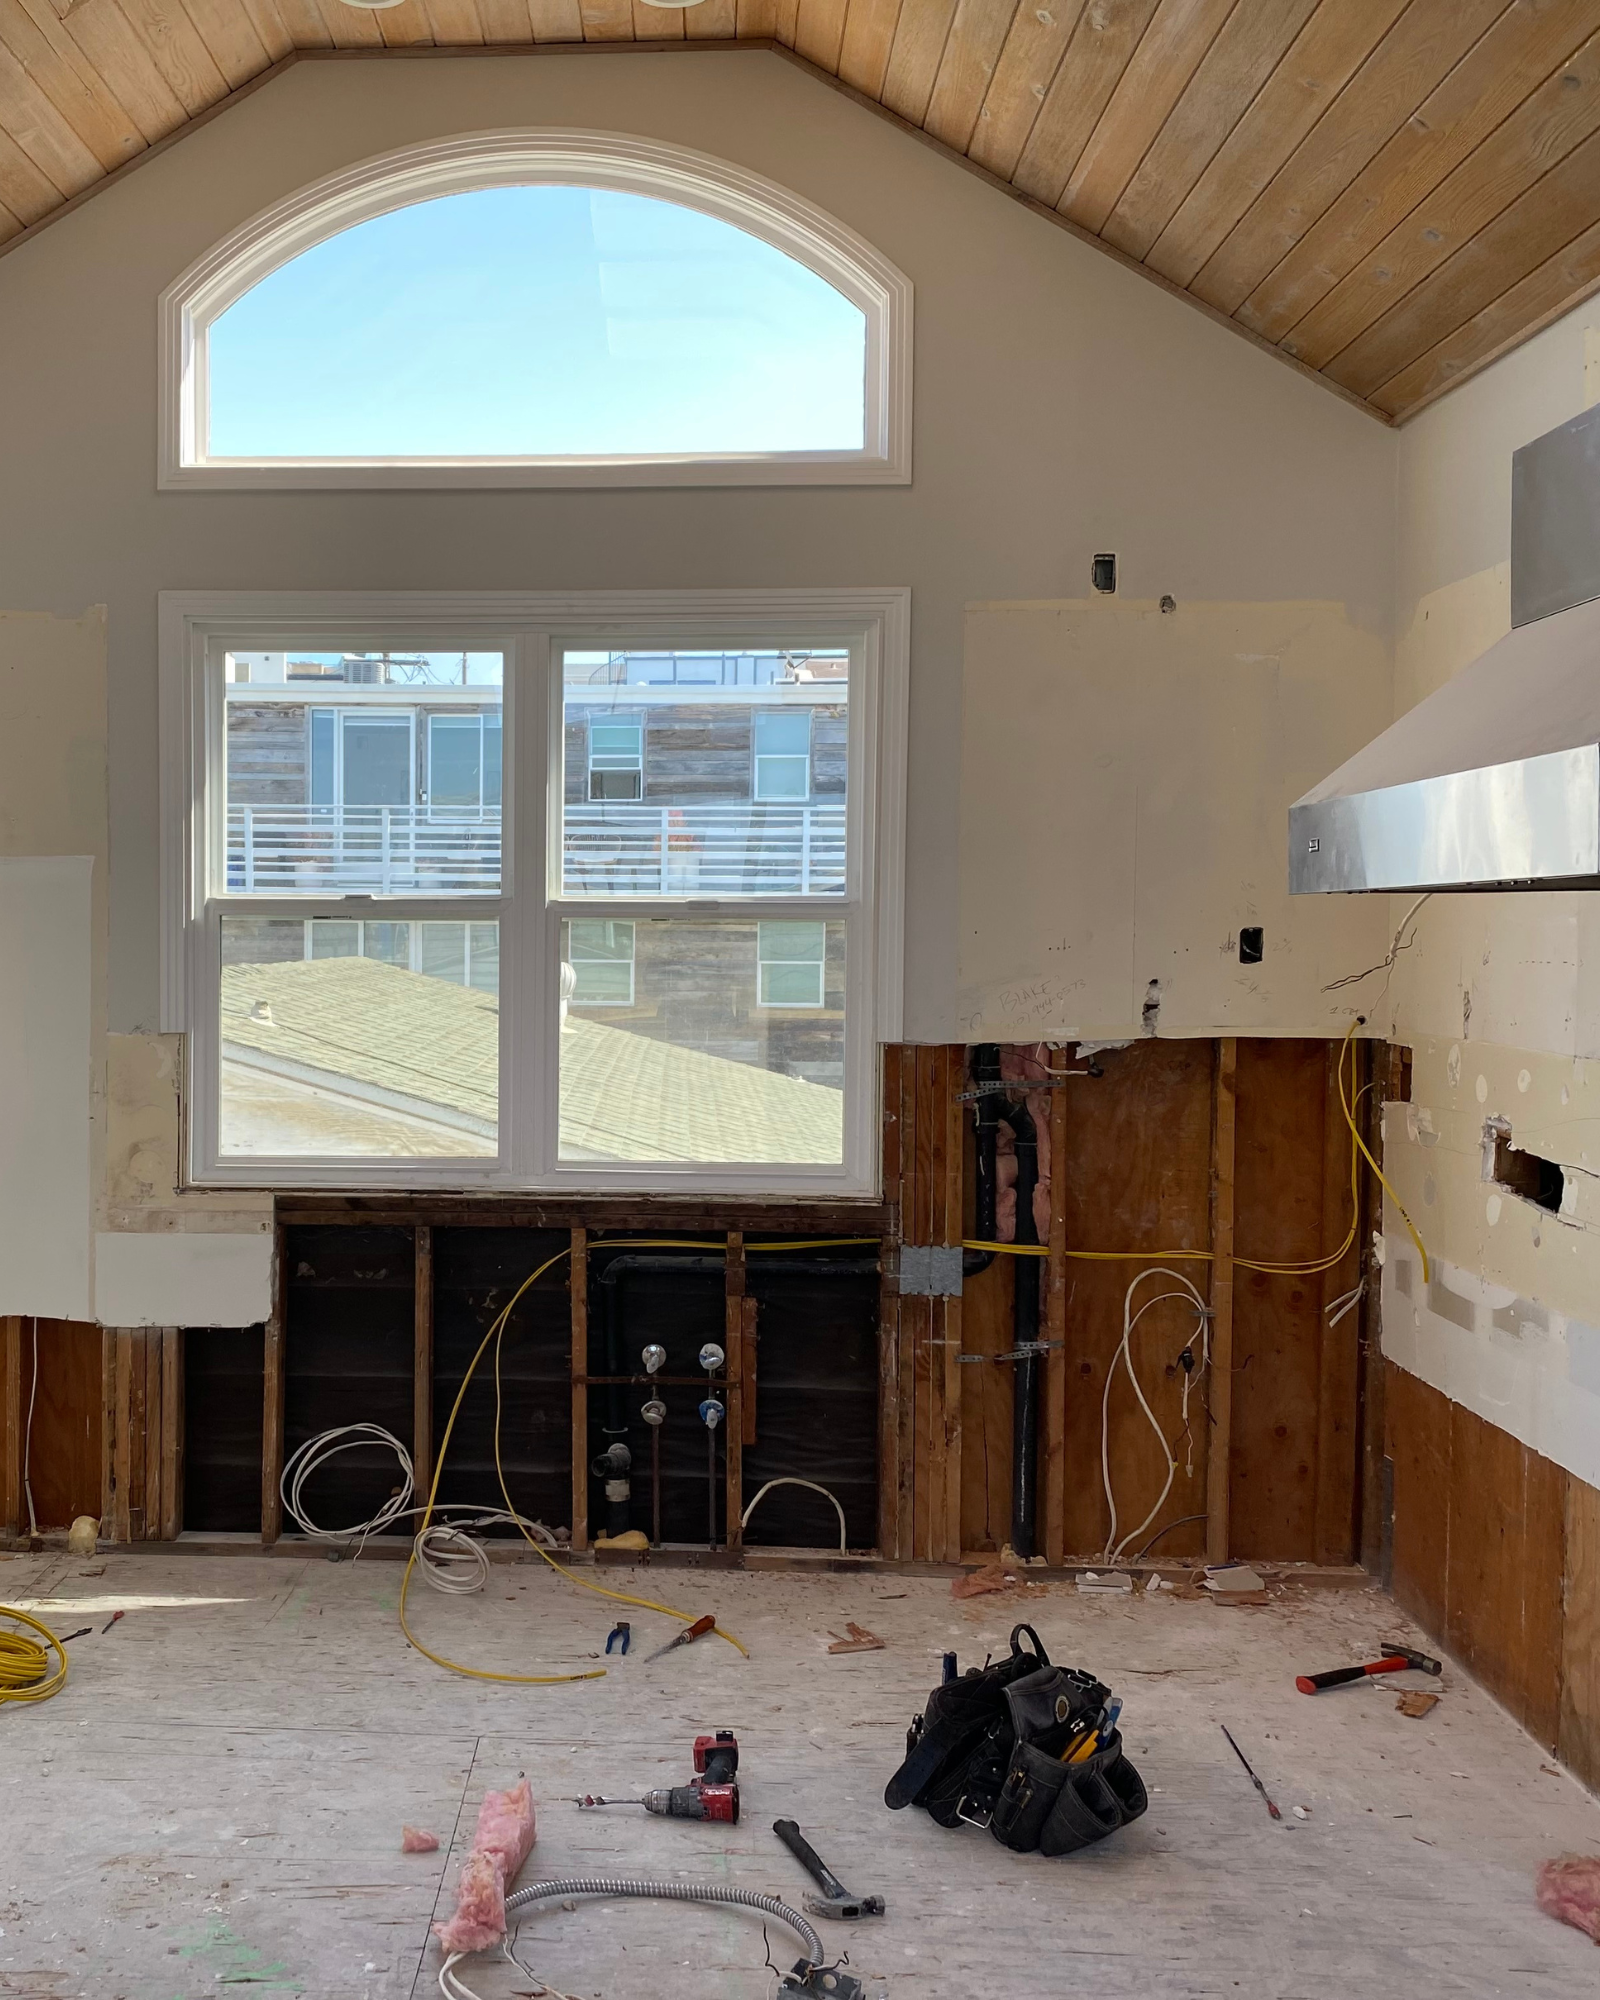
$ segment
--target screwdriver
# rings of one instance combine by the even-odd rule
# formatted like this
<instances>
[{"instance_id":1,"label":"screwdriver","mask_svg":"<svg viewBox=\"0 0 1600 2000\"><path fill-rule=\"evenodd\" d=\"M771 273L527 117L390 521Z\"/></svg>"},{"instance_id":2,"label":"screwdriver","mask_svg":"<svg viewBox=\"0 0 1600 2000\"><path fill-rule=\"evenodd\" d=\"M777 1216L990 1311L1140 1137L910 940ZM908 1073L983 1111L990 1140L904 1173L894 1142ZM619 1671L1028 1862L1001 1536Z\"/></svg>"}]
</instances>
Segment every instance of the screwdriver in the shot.
<instances>
[{"instance_id":1,"label":"screwdriver","mask_svg":"<svg viewBox=\"0 0 1600 2000\"><path fill-rule=\"evenodd\" d=\"M716 1622L714 1616L706 1613L666 1644L647 1657L646 1664L658 1659L672 1649L690 1643L714 1629Z\"/></svg>"},{"instance_id":2,"label":"screwdriver","mask_svg":"<svg viewBox=\"0 0 1600 2000\"><path fill-rule=\"evenodd\" d=\"M1264 1802L1271 1818L1275 1821L1281 1820L1282 1816L1278 1807L1270 1797L1264 1785L1225 1725L1219 1725L1227 1740L1250 1778L1252 1784Z\"/></svg>"}]
</instances>

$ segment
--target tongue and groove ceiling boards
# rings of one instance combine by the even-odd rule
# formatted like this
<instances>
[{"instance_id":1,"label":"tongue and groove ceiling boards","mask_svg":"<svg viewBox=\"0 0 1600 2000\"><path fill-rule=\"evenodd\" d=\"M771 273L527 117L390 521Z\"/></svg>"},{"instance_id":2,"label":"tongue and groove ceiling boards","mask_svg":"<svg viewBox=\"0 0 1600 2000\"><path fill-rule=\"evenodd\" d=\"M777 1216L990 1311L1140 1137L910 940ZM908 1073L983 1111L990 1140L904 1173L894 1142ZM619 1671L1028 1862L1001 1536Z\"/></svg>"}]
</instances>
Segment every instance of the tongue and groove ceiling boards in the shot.
<instances>
[{"instance_id":1,"label":"tongue and groove ceiling boards","mask_svg":"<svg viewBox=\"0 0 1600 2000\"><path fill-rule=\"evenodd\" d=\"M1411 414L1600 287L1600 0L711 0L674 12L627 0L411 0L377 13L326 0L0 0L0 248L285 61L305 55L546 44L770 42L1004 183L1008 188L1392 421Z\"/></svg>"}]
</instances>

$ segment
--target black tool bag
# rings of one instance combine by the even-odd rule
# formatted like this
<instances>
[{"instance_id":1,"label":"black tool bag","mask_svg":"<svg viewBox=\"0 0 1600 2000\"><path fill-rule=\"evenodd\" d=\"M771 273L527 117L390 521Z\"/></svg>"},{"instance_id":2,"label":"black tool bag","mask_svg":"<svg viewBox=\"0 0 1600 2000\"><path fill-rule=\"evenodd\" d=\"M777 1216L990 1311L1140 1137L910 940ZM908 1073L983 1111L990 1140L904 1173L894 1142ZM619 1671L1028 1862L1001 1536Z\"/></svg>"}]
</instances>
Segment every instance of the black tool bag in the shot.
<instances>
[{"instance_id":1,"label":"black tool bag","mask_svg":"<svg viewBox=\"0 0 1600 2000\"><path fill-rule=\"evenodd\" d=\"M919 1804L942 1826L984 1826L1013 1851L1064 1855L1104 1837L1146 1810L1148 1799L1138 1773L1123 1753L1120 1735L1113 1729L1083 1762L1063 1763L1062 1753L1104 1709L1109 1690L1084 1671L1052 1665L1033 1627L1019 1624L1012 1631L1008 1657L935 1688L907 1735L907 1757L886 1788L884 1801L892 1809ZM1018 1642L1026 1634L1029 1651Z\"/></svg>"}]
</instances>

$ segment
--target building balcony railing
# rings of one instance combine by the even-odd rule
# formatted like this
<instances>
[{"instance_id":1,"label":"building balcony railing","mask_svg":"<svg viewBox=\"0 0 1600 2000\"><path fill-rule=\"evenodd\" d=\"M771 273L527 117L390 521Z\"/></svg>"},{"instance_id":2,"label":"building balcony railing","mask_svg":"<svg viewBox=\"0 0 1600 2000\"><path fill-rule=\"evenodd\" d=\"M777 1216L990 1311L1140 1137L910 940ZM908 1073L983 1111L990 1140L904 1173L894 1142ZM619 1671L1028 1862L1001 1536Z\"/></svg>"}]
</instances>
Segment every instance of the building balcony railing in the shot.
<instances>
[{"instance_id":1,"label":"building balcony railing","mask_svg":"<svg viewBox=\"0 0 1600 2000\"><path fill-rule=\"evenodd\" d=\"M703 804L680 807L620 802L565 807L562 874L567 895L604 897L671 895L713 897L843 893L845 885L846 831L843 805ZM419 806L232 805L227 812L226 865L229 892L275 896L349 894L453 895L498 893L501 880L501 816L498 807L476 810Z\"/></svg>"},{"instance_id":2,"label":"building balcony railing","mask_svg":"<svg viewBox=\"0 0 1600 2000\"><path fill-rule=\"evenodd\" d=\"M567 895L619 896L684 895L707 898L842 893L845 887L846 833L844 805L700 804L685 806L611 803L565 806L562 877Z\"/></svg>"}]
</instances>

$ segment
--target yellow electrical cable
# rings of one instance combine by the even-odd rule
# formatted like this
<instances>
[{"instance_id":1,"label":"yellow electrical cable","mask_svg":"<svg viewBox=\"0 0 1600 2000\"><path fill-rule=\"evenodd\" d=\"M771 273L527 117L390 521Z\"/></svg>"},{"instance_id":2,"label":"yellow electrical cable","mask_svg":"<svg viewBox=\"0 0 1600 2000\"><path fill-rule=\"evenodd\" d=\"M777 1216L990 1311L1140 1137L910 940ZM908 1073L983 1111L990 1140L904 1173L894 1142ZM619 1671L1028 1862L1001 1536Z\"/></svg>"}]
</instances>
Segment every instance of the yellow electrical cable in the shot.
<instances>
[{"instance_id":1,"label":"yellow electrical cable","mask_svg":"<svg viewBox=\"0 0 1600 2000\"><path fill-rule=\"evenodd\" d=\"M1421 1257L1424 1285L1430 1282L1430 1261L1423 1241L1408 1211L1391 1185L1357 1129L1349 1106L1345 1104L1341 1063L1340 1088L1341 1102L1355 1142L1371 1168L1381 1186L1396 1206ZM1347 1034L1347 1042L1364 1018L1357 1016Z\"/></svg>"},{"instance_id":2,"label":"yellow electrical cable","mask_svg":"<svg viewBox=\"0 0 1600 2000\"><path fill-rule=\"evenodd\" d=\"M25 1626L43 1636L44 1645L20 1632L0 1630L0 1703L42 1701L54 1696L67 1683L68 1659L61 1641L44 1623L15 1608L0 1604L0 1617ZM61 1663L52 1671L49 1665L51 1649Z\"/></svg>"},{"instance_id":3,"label":"yellow electrical cable","mask_svg":"<svg viewBox=\"0 0 1600 2000\"><path fill-rule=\"evenodd\" d=\"M500 1356L504 1330L513 1310L537 1279L571 1253L569 1245L544 1262L525 1279L488 1330L468 1366L445 1427L418 1536L429 1527L454 1424L475 1371L491 1341L495 1343L496 1411L494 1433L496 1471L508 1511L517 1519L518 1530L547 1564L570 1582L610 1600L659 1613L690 1625L695 1616L667 1605L605 1588L577 1575L556 1560L529 1535L508 1492L500 1454L501 1400ZM404 1636L420 1654L449 1671L480 1680L526 1685L554 1685L604 1677L604 1668L569 1674L540 1676L494 1673L451 1660L420 1643L405 1618L409 1589L417 1558L415 1540L403 1574L397 1615ZM596 1241L594 1247L642 1248L681 1247L716 1253L721 1245L692 1239L610 1238ZM877 1238L857 1237L746 1245L747 1250L761 1252L877 1243ZM714 1631L748 1659L748 1650L735 1634L718 1624Z\"/></svg>"},{"instance_id":4,"label":"yellow electrical cable","mask_svg":"<svg viewBox=\"0 0 1600 2000\"><path fill-rule=\"evenodd\" d=\"M1234 1257L1235 1268L1278 1276L1312 1276L1336 1267L1354 1245L1359 1227L1359 1160L1363 1156L1399 1211L1422 1258L1424 1282L1429 1278L1429 1262L1426 1249L1411 1217L1362 1138L1353 1115L1354 1107L1371 1084L1363 1086L1352 1101L1347 1097L1345 1085L1345 1059L1362 1016L1352 1021L1341 1048L1337 1073L1341 1107L1351 1134L1351 1184L1352 1216L1348 1233L1337 1251L1312 1261L1275 1263ZM1194 1250L1109 1251L1066 1249L1064 1258L1075 1261L1213 1261L1213 1252ZM1023 1257L1047 1258L1052 1254L1048 1246L965 1239L961 1247Z\"/></svg>"}]
</instances>

